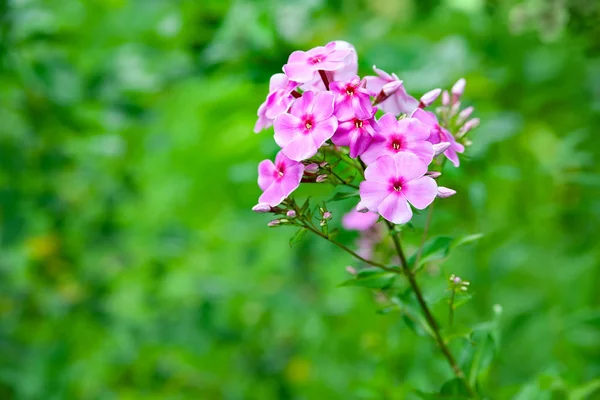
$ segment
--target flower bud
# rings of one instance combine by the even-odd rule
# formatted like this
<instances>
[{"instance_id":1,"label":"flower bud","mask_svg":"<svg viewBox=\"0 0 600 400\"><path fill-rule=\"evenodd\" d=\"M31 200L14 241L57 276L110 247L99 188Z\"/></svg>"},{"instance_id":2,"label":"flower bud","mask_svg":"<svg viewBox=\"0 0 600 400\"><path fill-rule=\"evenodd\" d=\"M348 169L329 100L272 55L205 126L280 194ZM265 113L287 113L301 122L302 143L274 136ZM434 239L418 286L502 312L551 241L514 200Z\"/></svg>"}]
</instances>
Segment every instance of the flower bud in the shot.
<instances>
[{"instance_id":1,"label":"flower bud","mask_svg":"<svg viewBox=\"0 0 600 400\"><path fill-rule=\"evenodd\" d=\"M252 211L254 211L258 213L267 213L271 211L272 210L271 206L267 203L258 203L258 204L252 207Z\"/></svg>"},{"instance_id":2,"label":"flower bud","mask_svg":"<svg viewBox=\"0 0 600 400\"><path fill-rule=\"evenodd\" d=\"M434 179L436 179L441 176L441 172L437 171L429 171L424 175L427 176L428 176Z\"/></svg>"},{"instance_id":3,"label":"flower bud","mask_svg":"<svg viewBox=\"0 0 600 400\"><path fill-rule=\"evenodd\" d=\"M364 206L362 202L359 202L359 203L356 208L356 210L360 213L365 213L369 212L368 208L365 206Z\"/></svg>"},{"instance_id":4,"label":"flower bud","mask_svg":"<svg viewBox=\"0 0 600 400\"><path fill-rule=\"evenodd\" d=\"M451 144L450 142L441 142L433 145L434 153L434 157L435 157L441 154L449 148Z\"/></svg>"},{"instance_id":5,"label":"flower bud","mask_svg":"<svg viewBox=\"0 0 600 400\"><path fill-rule=\"evenodd\" d=\"M420 102L419 107L422 108L428 107L430 105L438 98L442 91L440 88L436 88L426 93L420 98Z\"/></svg>"},{"instance_id":6,"label":"flower bud","mask_svg":"<svg viewBox=\"0 0 600 400\"><path fill-rule=\"evenodd\" d=\"M449 94L445 89L442 93L442 105L445 106L449 106L450 104L450 96Z\"/></svg>"},{"instance_id":7,"label":"flower bud","mask_svg":"<svg viewBox=\"0 0 600 400\"><path fill-rule=\"evenodd\" d=\"M357 272L355 268L351 266L347 266L346 269L347 272L352 275L356 275L357 273Z\"/></svg>"},{"instance_id":8,"label":"flower bud","mask_svg":"<svg viewBox=\"0 0 600 400\"><path fill-rule=\"evenodd\" d=\"M452 117L457 114L460 108L460 101L456 101L451 107L450 112L450 117Z\"/></svg>"},{"instance_id":9,"label":"flower bud","mask_svg":"<svg viewBox=\"0 0 600 400\"><path fill-rule=\"evenodd\" d=\"M474 107L470 106L461 111L458 116L457 121L456 120L457 125L462 125L463 122L467 120L474 110Z\"/></svg>"},{"instance_id":10,"label":"flower bud","mask_svg":"<svg viewBox=\"0 0 600 400\"><path fill-rule=\"evenodd\" d=\"M462 95L465 89L466 84L466 80L464 78L460 78L452 87L451 90L453 101L454 102L456 102Z\"/></svg>"},{"instance_id":11,"label":"flower bud","mask_svg":"<svg viewBox=\"0 0 600 400\"><path fill-rule=\"evenodd\" d=\"M456 192L455 190L445 187L441 186L438 186L437 191L437 197L440 198L447 198L452 196L457 193Z\"/></svg>"},{"instance_id":12,"label":"flower bud","mask_svg":"<svg viewBox=\"0 0 600 400\"><path fill-rule=\"evenodd\" d=\"M332 217L332 216L331 212L327 211L323 213L323 218L327 220L331 219Z\"/></svg>"},{"instance_id":13,"label":"flower bud","mask_svg":"<svg viewBox=\"0 0 600 400\"><path fill-rule=\"evenodd\" d=\"M382 89L381 89L383 93L386 97L388 97L393 94L399 89L403 86L403 81L398 80L394 80L383 85Z\"/></svg>"},{"instance_id":14,"label":"flower bud","mask_svg":"<svg viewBox=\"0 0 600 400\"><path fill-rule=\"evenodd\" d=\"M462 137L471 130L475 128L479 125L481 119L477 118L473 118L466 122L460 129L457 135L458 138Z\"/></svg>"},{"instance_id":15,"label":"flower bud","mask_svg":"<svg viewBox=\"0 0 600 400\"><path fill-rule=\"evenodd\" d=\"M325 182L327 180L328 176L327 174L321 174L323 175L318 175L316 178L316 182L319 183Z\"/></svg>"},{"instance_id":16,"label":"flower bud","mask_svg":"<svg viewBox=\"0 0 600 400\"><path fill-rule=\"evenodd\" d=\"M315 163L313 163L306 165L304 169L306 171L304 172L312 173L316 173L319 169L319 165Z\"/></svg>"},{"instance_id":17,"label":"flower bud","mask_svg":"<svg viewBox=\"0 0 600 400\"><path fill-rule=\"evenodd\" d=\"M318 165L322 168L323 168L329 164L325 161L323 162L322 162Z\"/></svg>"},{"instance_id":18,"label":"flower bud","mask_svg":"<svg viewBox=\"0 0 600 400\"><path fill-rule=\"evenodd\" d=\"M277 220L273 220L268 223L268 227L274 227L279 226L281 222L279 221L281 220L275 219Z\"/></svg>"},{"instance_id":19,"label":"flower bud","mask_svg":"<svg viewBox=\"0 0 600 400\"><path fill-rule=\"evenodd\" d=\"M286 215L287 217L292 218L296 217L296 215L297 215L295 210L290 210L288 211L287 211Z\"/></svg>"}]
</instances>

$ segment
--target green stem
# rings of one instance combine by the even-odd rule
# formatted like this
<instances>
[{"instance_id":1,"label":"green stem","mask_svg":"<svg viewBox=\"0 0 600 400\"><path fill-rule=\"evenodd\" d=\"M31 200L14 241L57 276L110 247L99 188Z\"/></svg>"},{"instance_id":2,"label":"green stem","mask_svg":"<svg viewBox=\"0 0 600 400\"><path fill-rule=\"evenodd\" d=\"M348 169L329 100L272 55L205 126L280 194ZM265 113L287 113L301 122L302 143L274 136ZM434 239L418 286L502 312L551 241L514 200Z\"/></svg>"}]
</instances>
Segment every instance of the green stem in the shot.
<instances>
[{"instance_id":1,"label":"green stem","mask_svg":"<svg viewBox=\"0 0 600 400\"><path fill-rule=\"evenodd\" d=\"M455 288L452 288L452 292L450 301L449 306L449 327L452 327L453 323L454 309L454 305L455 295L456 291Z\"/></svg>"},{"instance_id":2,"label":"green stem","mask_svg":"<svg viewBox=\"0 0 600 400\"><path fill-rule=\"evenodd\" d=\"M408 280L410 285L416 296L421 309L427 321L433 332L435 340L451 367L456 377L460 380L472 398L478 398L477 394L471 387L465 377L464 373L458 365L447 345L443 339L440 332L440 327L430 310L424 299L422 292L412 272L409 267L401 245L400 241L392 223L386 222L390 231L396 251L400 259L403 271Z\"/></svg>"}]
</instances>

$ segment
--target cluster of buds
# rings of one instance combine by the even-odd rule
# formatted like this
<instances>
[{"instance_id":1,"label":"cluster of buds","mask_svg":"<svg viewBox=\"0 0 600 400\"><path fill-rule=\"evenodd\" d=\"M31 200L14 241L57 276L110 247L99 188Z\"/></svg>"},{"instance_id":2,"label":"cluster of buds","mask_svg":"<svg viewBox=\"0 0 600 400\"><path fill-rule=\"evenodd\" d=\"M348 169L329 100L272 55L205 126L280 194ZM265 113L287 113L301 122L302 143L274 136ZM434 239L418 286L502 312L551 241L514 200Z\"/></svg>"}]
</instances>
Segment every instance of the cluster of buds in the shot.
<instances>
[{"instance_id":1,"label":"cluster of buds","mask_svg":"<svg viewBox=\"0 0 600 400\"><path fill-rule=\"evenodd\" d=\"M280 206L303 183L325 183L349 185L359 189L360 199L357 209L374 213L395 224L408 223L413 215L412 208L425 209L437 198L446 198L455 194L454 190L438 185L440 162L433 162L444 156L457 168L460 163L458 154L464 152L464 145L457 141L476 125L475 120L464 121L471 115L472 107L459 112L461 96L465 85L465 79L459 80L451 89L452 97L437 87L417 99L408 94L398 76L374 67L375 75L358 77L358 60L354 47L347 42L337 41L305 51L296 51L291 54L281 73L272 76L268 95L259 108L255 133L273 125L275 142L281 148L274 161L264 160L258 166L258 183L263 192L254 211ZM332 170L342 161L360 171L353 176L344 177ZM434 103L441 93L443 102L437 114L425 109ZM365 179L357 185L351 183L357 176ZM326 226L328 218L322 216L321 226Z\"/></svg>"},{"instance_id":2,"label":"cluster of buds","mask_svg":"<svg viewBox=\"0 0 600 400\"><path fill-rule=\"evenodd\" d=\"M462 109L460 100L466 86L466 82L464 78L460 78L452 87L450 93L443 91L442 96L442 106L438 107L436 111L444 121L445 125L451 127L456 132L454 136L459 142L465 146L469 146L473 143L465 137L467 133L478 126L480 122L479 118L473 118L469 119L475 108L471 106Z\"/></svg>"},{"instance_id":3,"label":"cluster of buds","mask_svg":"<svg viewBox=\"0 0 600 400\"><path fill-rule=\"evenodd\" d=\"M467 291L470 284L470 282L468 281L463 280L459 277L453 274L449 277L450 287L450 289L454 290Z\"/></svg>"}]
</instances>

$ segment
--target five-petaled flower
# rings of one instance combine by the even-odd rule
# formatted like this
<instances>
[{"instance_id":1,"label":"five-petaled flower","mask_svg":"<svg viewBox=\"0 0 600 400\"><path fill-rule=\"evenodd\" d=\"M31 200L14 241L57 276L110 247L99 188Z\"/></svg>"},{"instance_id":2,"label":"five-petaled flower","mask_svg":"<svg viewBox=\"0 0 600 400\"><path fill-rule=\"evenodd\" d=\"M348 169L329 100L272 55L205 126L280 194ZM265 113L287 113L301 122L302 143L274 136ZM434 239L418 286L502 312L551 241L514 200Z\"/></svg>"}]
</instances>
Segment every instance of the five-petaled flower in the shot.
<instances>
[{"instance_id":1,"label":"five-petaled flower","mask_svg":"<svg viewBox=\"0 0 600 400\"><path fill-rule=\"evenodd\" d=\"M360 119L356 117L340 123L337 130L331 140L335 144L339 146L349 146L350 157L355 158L363 154L368 149L371 144L372 140L379 128L378 124L374 117L377 107L372 107L372 117L365 119Z\"/></svg>"},{"instance_id":2,"label":"five-petaled flower","mask_svg":"<svg viewBox=\"0 0 600 400\"><path fill-rule=\"evenodd\" d=\"M292 160L301 161L314 156L322 145L333 136L338 126L338 121L333 114L334 108L334 96L329 92L317 92L307 91L298 99L292 105L289 113L285 113L278 116L274 123L275 141L281 147L284 154Z\"/></svg>"},{"instance_id":3,"label":"five-petaled flower","mask_svg":"<svg viewBox=\"0 0 600 400\"><path fill-rule=\"evenodd\" d=\"M398 121L393 114L387 113L378 120L379 132L374 136L373 141L367 150L361 155L361 159L368 165L376 161L379 156L386 155L393 155L400 152L410 152L417 156L421 161L427 165L431 162L434 156L434 150L432 144L427 140L430 134L429 128L415 118L403 118Z\"/></svg>"},{"instance_id":4,"label":"five-petaled flower","mask_svg":"<svg viewBox=\"0 0 600 400\"><path fill-rule=\"evenodd\" d=\"M276 156L274 164L271 160L263 160L258 167L258 184L263 192L259 199L259 204L263 203L273 207L278 205L294 191L299 185L303 176L304 168L303 164L292 160L287 157L280 151Z\"/></svg>"},{"instance_id":5,"label":"five-petaled flower","mask_svg":"<svg viewBox=\"0 0 600 400\"><path fill-rule=\"evenodd\" d=\"M447 130L439 125L437 117L431 111L425 111L421 109L416 109L412 115L412 117L417 119L427 126L430 131L428 141L433 144L437 144L443 142L449 142L450 146L442 153L452 162L455 167L458 167L460 163L457 153L461 153L464 152L464 146L456 141L453 135Z\"/></svg>"},{"instance_id":6,"label":"five-petaled flower","mask_svg":"<svg viewBox=\"0 0 600 400\"><path fill-rule=\"evenodd\" d=\"M366 82L360 80L359 76L353 76L350 80L341 82L331 82L330 89L335 96L335 108L334 112L339 121L346 121L355 118L363 120L372 117L374 114L371 102L371 92L365 88Z\"/></svg>"},{"instance_id":7,"label":"five-petaled flower","mask_svg":"<svg viewBox=\"0 0 600 400\"><path fill-rule=\"evenodd\" d=\"M398 115L402 113L410 115L419 105L419 101L414 98L407 93L402 82L395 73L390 74L373 66L373 68L377 76L369 76L365 77L367 84L367 89L376 93L380 93L378 106L387 113Z\"/></svg>"},{"instance_id":8,"label":"five-petaled flower","mask_svg":"<svg viewBox=\"0 0 600 400\"><path fill-rule=\"evenodd\" d=\"M412 218L412 211L409 203L418 209L423 209L430 205L437 195L437 185L434 179L424 175L427 171L427 165L420 160L416 155L406 152L399 152L393 156L383 155L365 169L365 180L360 185L361 207L365 207L370 211L377 212L387 220L396 224L406 223Z\"/></svg>"},{"instance_id":9,"label":"five-petaled flower","mask_svg":"<svg viewBox=\"0 0 600 400\"><path fill-rule=\"evenodd\" d=\"M269 93L264 101L259 107L257 115L259 117L255 125L254 132L257 133L271 126L275 118L279 115L286 112L294 99L292 93L299 85L299 83L289 80L284 73L273 74L270 80L269 89Z\"/></svg>"},{"instance_id":10,"label":"five-petaled flower","mask_svg":"<svg viewBox=\"0 0 600 400\"><path fill-rule=\"evenodd\" d=\"M349 63L348 59L352 59L354 51L352 47L341 46L335 42L331 42L324 46L319 46L307 51L296 51L291 54L288 59L288 63L283 66L283 70L289 79L297 82L306 83L313 80L318 71L335 71L342 68Z\"/></svg>"}]
</instances>

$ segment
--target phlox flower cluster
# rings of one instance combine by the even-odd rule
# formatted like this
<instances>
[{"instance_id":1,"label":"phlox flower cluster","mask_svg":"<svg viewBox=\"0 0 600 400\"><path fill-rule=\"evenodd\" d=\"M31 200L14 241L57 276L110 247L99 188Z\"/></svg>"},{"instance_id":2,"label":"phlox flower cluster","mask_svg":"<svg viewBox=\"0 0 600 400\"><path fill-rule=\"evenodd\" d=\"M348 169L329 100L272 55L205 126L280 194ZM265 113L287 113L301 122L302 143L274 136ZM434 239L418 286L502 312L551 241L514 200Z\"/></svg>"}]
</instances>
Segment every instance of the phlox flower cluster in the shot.
<instances>
[{"instance_id":1,"label":"phlox flower cluster","mask_svg":"<svg viewBox=\"0 0 600 400\"><path fill-rule=\"evenodd\" d=\"M358 187L360 199L355 211L343 220L349 229L368 230L381 217L395 224L407 223L412 218L413 208L421 210L429 206L436 197L447 197L454 194L453 190L438 185L441 167L447 158L456 168L460 165L459 156L469 143L465 135L478 124L478 119L468 119L473 111L472 107L461 110L460 100L465 87L465 79L460 79L449 92L435 88L417 99L407 92L401 79L396 75L374 67L374 74L360 78L358 74L358 59L354 47L347 42L336 41L305 51L294 51L280 73L271 76L268 96L258 109L258 119L254 129L256 133L273 126L274 141L281 148L274 161L264 160L258 166L258 185L263 192L253 210L261 212L287 213L286 218L290 218L290 209L279 206L303 183L332 183ZM333 162L331 156L359 171L356 177L342 178L333 169L339 162ZM441 94L442 105L433 110L429 109ZM356 212L368 213L363 217L357 216ZM299 210L291 210L295 218Z\"/></svg>"}]
</instances>

